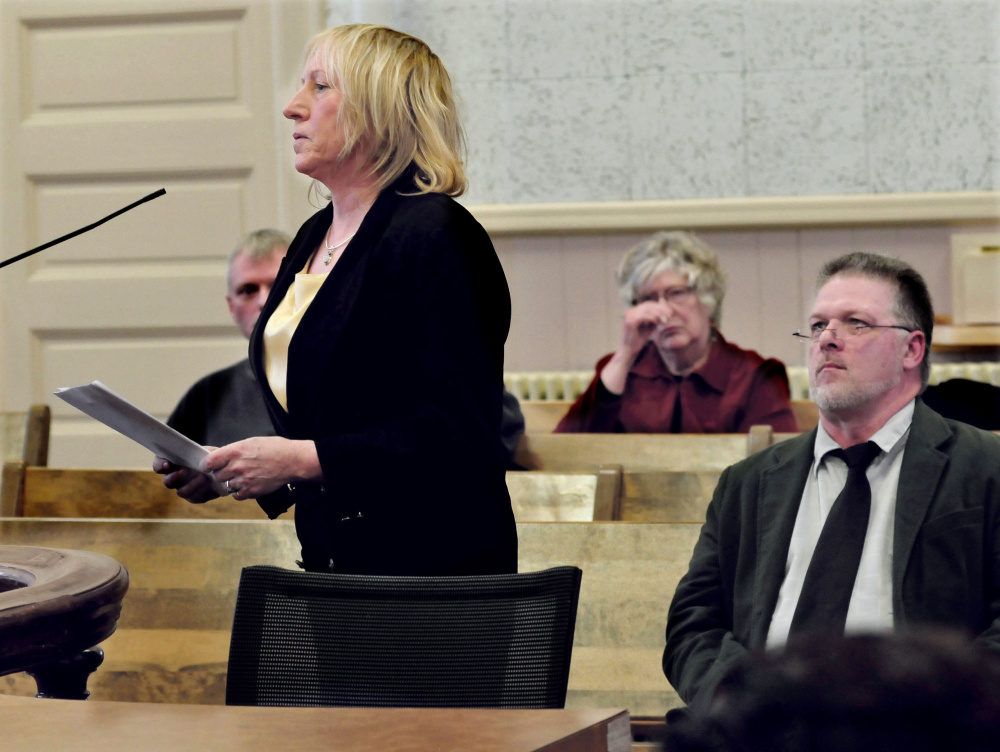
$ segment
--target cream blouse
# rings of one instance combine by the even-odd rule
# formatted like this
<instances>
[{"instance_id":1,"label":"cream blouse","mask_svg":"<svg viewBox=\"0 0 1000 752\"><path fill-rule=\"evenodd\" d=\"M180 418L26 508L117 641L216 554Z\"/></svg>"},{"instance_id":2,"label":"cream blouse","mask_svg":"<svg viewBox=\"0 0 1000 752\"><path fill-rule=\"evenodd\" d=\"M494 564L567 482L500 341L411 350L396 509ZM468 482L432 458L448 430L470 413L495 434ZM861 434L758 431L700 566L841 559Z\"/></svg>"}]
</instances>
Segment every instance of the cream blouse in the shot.
<instances>
[{"instance_id":1,"label":"cream blouse","mask_svg":"<svg viewBox=\"0 0 1000 752\"><path fill-rule=\"evenodd\" d=\"M270 388L283 409L287 412L287 371L288 349L297 326L325 280L329 274L311 274L306 271L312 260L310 256L304 269L295 275L294 284L290 285L283 299L277 306L267 322L263 334L265 374Z\"/></svg>"}]
</instances>

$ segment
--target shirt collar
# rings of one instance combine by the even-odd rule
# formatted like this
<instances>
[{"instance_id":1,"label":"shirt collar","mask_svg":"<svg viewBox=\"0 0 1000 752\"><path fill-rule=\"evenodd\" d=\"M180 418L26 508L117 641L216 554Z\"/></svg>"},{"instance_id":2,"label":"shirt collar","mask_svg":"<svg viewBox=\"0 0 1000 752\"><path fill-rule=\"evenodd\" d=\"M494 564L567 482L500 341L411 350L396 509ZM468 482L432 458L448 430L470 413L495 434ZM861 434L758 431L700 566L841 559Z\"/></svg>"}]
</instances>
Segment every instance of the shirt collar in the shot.
<instances>
[{"instance_id":1,"label":"shirt collar","mask_svg":"<svg viewBox=\"0 0 1000 752\"><path fill-rule=\"evenodd\" d=\"M720 393L725 391L730 373L725 363L725 340L719 332L713 328L709 343L709 355L705 363L698 369L692 372L688 377L698 377L711 388ZM643 378L652 379L661 378L679 382L681 378L671 374L654 344L649 343L630 369L630 373Z\"/></svg>"},{"instance_id":2,"label":"shirt collar","mask_svg":"<svg viewBox=\"0 0 1000 752\"><path fill-rule=\"evenodd\" d=\"M912 422L915 404L915 400L911 400L888 419L884 425L869 439L875 442L884 453L889 453L900 441L906 434ZM817 473L824 457L831 451L840 448L839 444L830 437L821 421L817 427L817 433L814 445L814 454L813 473Z\"/></svg>"}]
</instances>

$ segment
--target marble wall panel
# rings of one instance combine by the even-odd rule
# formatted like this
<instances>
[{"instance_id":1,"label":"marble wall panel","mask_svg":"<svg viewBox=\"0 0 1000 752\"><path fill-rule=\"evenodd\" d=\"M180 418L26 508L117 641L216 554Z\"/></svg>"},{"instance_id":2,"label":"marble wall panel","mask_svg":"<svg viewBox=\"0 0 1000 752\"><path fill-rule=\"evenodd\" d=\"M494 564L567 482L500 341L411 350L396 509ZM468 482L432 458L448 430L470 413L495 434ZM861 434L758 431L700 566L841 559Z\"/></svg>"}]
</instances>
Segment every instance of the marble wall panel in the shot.
<instances>
[{"instance_id":1,"label":"marble wall panel","mask_svg":"<svg viewBox=\"0 0 1000 752\"><path fill-rule=\"evenodd\" d=\"M420 30L419 35L439 56L457 83L507 80L510 74L510 59L512 52L509 33L510 19L507 0L441 0L432 4L408 2L400 3L401 26Z\"/></svg>"},{"instance_id":2,"label":"marble wall panel","mask_svg":"<svg viewBox=\"0 0 1000 752\"><path fill-rule=\"evenodd\" d=\"M539 79L512 81L510 99L510 131L508 135L507 178L511 202L586 201L616 200L628 196L630 181L628 170L628 130L625 118L631 83L621 79L607 78Z\"/></svg>"},{"instance_id":3,"label":"marble wall panel","mask_svg":"<svg viewBox=\"0 0 1000 752\"><path fill-rule=\"evenodd\" d=\"M544 0L328 0L328 22L367 21L388 24L425 38L445 61L467 106L471 150L469 203L516 203L882 192L989 190L1000 184L1000 81L1000 0L761 0L750 4L723 0Z\"/></svg>"},{"instance_id":4,"label":"marble wall panel","mask_svg":"<svg viewBox=\"0 0 1000 752\"><path fill-rule=\"evenodd\" d=\"M1000 62L1000 3L994 2L987 2L986 21L984 25L986 32L987 45L986 56L987 61L994 63Z\"/></svg>"},{"instance_id":5,"label":"marble wall panel","mask_svg":"<svg viewBox=\"0 0 1000 752\"><path fill-rule=\"evenodd\" d=\"M509 2L511 55L510 74L513 80L560 79L587 77L621 77L624 72L624 50L623 5L602 0L577 0L570 4L561 0L533 0L529 2Z\"/></svg>"},{"instance_id":6,"label":"marble wall panel","mask_svg":"<svg viewBox=\"0 0 1000 752\"><path fill-rule=\"evenodd\" d=\"M835 69L859 68L864 59L862 39L864 12L862 0L838 0L834 2L794 2L769 0L745 5L743 11L745 27L746 69L751 72Z\"/></svg>"},{"instance_id":7,"label":"marble wall panel","mask_svg":"<svg viewBox=\"0 0 1000 752\"><path fill-rule=\"evenodd\" d=\"M865 192L869 183L866 145L864 141L864 80L860 72L842 71L791 71L748 74L746 101L746 142L748 169L748 194L755 195L847 194Z\"/></svg>"},{"instance_id":8,"label":"marble wall panel","mask_svg":"<svg viewBox=\"0 0 1000 752\"><path fill-rule=\"evenodd\" d=\"M469 190L462 201L470 205L508 202L510 197L507 147L511 126L509 106L510 83L505 82L481 81L467 81L457 90L467 138Z\"/></svg>"},{"instance_id":9,"label":"marble wall panel","mask_svg":"<svg viewBox=\"0 0 1000 752\"><path fill-rule=\"evenodd\" d=\"M993 189L1000 185L1000 63L994 62L988 66L989 91L989 101L987 118L989 123L989 132L988 136L990 147L990 175L989 184ZM1000 40L1000 22L996 30L997 34L996 38ZM1000 9L997 14L1000 16Z\"/></svg>"},{"instance_id":10,"label":"marble wall panel","mask_svg":"<svg viewBox=\"0 0 1000 752\"><path fill-rule=\"evenodd\" d=\"M872 69L866 73L871 188L876 192L915 192L941 190L989 190L991 186L990 163L996 147L991 137L996 134L996 126L991 120L991 76L997 72L995 66L976 64L937 69L924 67Z\"/></svg>"},{"instance_id":11,"label":"marble wall panel","mask_svg":"<svg viewBox=\"0 0 1000 752\"><path fill-rule=\"evenodd\" d=\"M984 62L994 53L1000 37L990 36L991 28L990 19L995 17L998 5L994 0L866 0L864 11L864 42L867 64L873 67L930 66Z\"/></svg>"},{"instance_id":12,"label":"marble wall panel","mask_svg":"<svg viewBox=\"0 0 1000 752\"><path fill-rule=\"evenodd\" d=\"M743 68L743 17L746 5L741 3L697 0L678 2L671 0L628 0L622 4L626 37L626 55L628 72L633 75L655 74L670 75L681 73L739 73Z\"/></svg>"},{"instance_id":13,"label":"marble wall panel","mask_svg":"<svg viewBox=\"0 0 1000 752\"><path fill-rule=\"evenodd\" d=\"M633 79L628 111L630 142L629 174L632 199L685 198L701 198L744 195L747 181L743 135L744 83L740 72L720 73L685 73L641 76Z\"/></svg>"}]
</instances>

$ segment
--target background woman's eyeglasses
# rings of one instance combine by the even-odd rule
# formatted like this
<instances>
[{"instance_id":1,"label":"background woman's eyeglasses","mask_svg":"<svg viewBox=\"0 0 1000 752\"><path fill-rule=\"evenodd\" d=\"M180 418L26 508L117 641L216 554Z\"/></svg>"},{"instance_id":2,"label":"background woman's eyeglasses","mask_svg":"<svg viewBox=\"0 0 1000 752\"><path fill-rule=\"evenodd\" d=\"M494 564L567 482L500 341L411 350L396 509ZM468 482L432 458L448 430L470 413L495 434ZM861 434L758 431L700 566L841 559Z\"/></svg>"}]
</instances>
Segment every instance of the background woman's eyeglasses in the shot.
<instances>
[{"instance_id":1,"label":"background woman's eyeglasses","mask_svg":"<svg viewBox=\"0 0 1000 752\"><path fill-rule=\"evenodd\" d=\"M662 299L665 302L669 304L682 304L688 302L695 291L694 287L689 286L687 287L671 288L665 290L652 292L634 299L632 305L637 305L648 302L656 302Z\"/></svg>"}]
</instances>

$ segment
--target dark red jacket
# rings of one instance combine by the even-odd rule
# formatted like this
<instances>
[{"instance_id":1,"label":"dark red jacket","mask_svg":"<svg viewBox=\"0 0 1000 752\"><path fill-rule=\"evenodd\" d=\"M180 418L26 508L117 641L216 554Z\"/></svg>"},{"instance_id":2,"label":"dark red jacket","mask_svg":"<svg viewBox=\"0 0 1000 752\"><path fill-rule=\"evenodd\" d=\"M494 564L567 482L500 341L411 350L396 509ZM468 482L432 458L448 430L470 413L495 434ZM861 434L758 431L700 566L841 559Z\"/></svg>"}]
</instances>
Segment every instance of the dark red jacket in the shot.
<instances>
[{"instance_id":1,"label":"dark red jacket","mask_svg":"<svg viewBox=\"0 0 1000 752\"><path fill-rule=\"evenodd\" d=\"M729 343L716 331L708 360L701 368L684 378L671 375L652 342L643 350L630 370L622 396L610 393L600 381L600 373L611 357L610 353L597 362L595 378L556 427L555 432L574 433L670 433L677 392L680 388L681 414L681 433L741 433L758 424L768 424L781 433L799 430L790 406L788 381L784 365L776 359L764 359L754 351L744 350Z\"/></svg>"}]
</instances>

